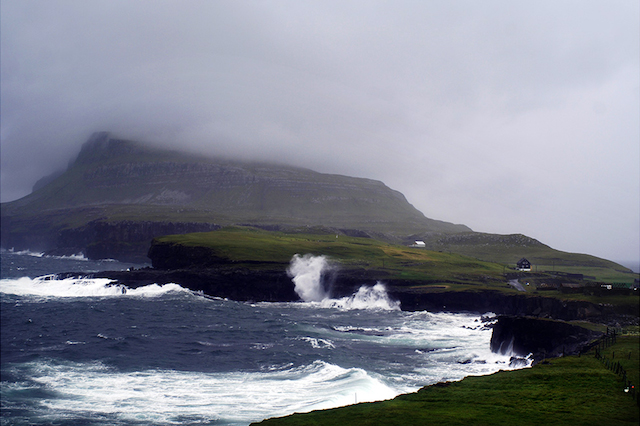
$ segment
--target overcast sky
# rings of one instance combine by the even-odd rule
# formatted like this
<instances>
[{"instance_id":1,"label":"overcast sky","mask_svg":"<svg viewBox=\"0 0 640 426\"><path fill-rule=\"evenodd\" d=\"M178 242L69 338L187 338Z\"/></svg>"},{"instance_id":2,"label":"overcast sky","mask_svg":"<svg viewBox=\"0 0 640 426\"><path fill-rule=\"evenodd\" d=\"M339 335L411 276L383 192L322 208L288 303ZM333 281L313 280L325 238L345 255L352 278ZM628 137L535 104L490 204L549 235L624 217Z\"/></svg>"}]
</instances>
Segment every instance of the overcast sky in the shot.
<instances>
[{"instance_id":1,"label":"overcast sky","mask_svg":"<svg viewBox=\"0 0 640 426\"><path fill-rule=\"evenodd\" d=\"M524 233L558 249L592 254L619 261L640 261L640 8L638 0L466 1L326 1L159 1L111 0L45 1L1 0L1 194L3 203L27 195L38 178L65 167L92 131L109 130L122 137L175 145L210 153L281 161L321 171L376 179L401 192L428 217L467 225L476 231L505 234Z\"/></svg>"}]
</instances>

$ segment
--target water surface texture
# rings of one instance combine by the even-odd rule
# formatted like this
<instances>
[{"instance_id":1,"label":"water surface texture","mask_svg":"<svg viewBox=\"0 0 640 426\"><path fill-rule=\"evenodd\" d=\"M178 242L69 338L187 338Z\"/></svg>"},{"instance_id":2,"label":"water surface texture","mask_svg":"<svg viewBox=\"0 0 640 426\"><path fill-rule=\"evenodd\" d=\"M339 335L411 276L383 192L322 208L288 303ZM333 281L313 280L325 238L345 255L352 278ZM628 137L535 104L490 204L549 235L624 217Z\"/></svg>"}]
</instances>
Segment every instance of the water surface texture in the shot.
<instances>
[{"instance_id":1,"label":"water surface texture","mask_svg":"<svg viewBox=\"0 0 640 426\"><path fill-rule=\"evenodd\" d=\"M490 329L478 315L400 311L398 304L387 298L383 285L364 287L350 298L335 300L326 295L320 301L289 303L245 303L209 298L174 284L152 285L131 290L102 279L58 279L54 276L30 277L29 261L37 261L38 273L48 269L42 263L50 263L48 270L65 270L64 262L84 262L79 260L3 252L3 278L0 282L1 312L2 424L115 425L177 424L192 425L243 425L269 417L390 398L433 383L509 369L509 356L493 354L489 351ZM21 265L18 273L10 267L12 261Z\"/></svg>"}]
</instances>

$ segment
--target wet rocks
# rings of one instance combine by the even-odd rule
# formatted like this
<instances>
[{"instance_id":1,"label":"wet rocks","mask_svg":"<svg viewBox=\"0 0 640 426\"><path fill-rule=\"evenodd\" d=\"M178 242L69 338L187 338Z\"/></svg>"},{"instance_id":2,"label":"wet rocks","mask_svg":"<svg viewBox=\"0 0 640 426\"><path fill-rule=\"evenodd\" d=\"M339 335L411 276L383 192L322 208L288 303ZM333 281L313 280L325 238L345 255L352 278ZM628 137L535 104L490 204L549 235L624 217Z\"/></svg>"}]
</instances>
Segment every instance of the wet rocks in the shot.
<instances>
[{"instance_id":1,"label":"wet rocks","mask_svg":"<svg viewBox=\"0 0 640 426\"><path fill-rule=\"evenodd\" d=\"M505 354L512 354L518 356L525 356L532 354L535 361L539 361L547 357L554 357L575 354L592 341L601 335L602 333L586 329L582 327L561 321L550 320L527 317L500 316L494 326L490 345L493 352Z\"/></svg>"}]
</instances>

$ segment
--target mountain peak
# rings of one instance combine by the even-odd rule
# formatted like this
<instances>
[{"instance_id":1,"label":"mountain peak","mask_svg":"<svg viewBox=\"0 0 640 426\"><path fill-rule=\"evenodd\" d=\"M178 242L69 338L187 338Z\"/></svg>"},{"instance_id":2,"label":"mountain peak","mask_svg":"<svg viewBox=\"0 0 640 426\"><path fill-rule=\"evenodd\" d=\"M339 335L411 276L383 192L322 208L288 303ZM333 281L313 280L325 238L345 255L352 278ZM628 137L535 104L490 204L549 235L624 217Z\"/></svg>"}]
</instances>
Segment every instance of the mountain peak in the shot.
<instances>
[{"instance_id":1,"label":"mountain peak","mask_svg":"<svg viewBox=\"0 0 640 426\"><path fill-rule=\"evenodd\" d=\"M427 218L407 201L404 195L375 180L320 173L311 170L289 166L226 160L180 152L113 137L109 132L95 132L83 145L74 163L62 174L43 181L33 193L19 200L3 204L3 238L13 232L4 223L24 224L20 238L51 238L41 246L55 246L61 232L86 228L91 221L111 224L122 222L128 224L150 222L230 225L239 224L281 228L317 227L376 235L384 239L399 241L412 234L470 232L468 227ZM29 236L36 226L42 230L37 236Z\"/></svg>"},{"instance_id":2,"label":"mountain peak","mask_svg":"<svg viewBox=\"0 0 640 426\"><path fill-rule=\"evenodd\" d=\"M132 153L135 151L139 151L143 148L139 143L131 141L114 138L110 132L104 131L100 131L92 134L89 138L82 146L79 154L75 161L72 165L77 164L85 164L102 161L107 159L121 156Z\"/></svg>"}]
</instances>

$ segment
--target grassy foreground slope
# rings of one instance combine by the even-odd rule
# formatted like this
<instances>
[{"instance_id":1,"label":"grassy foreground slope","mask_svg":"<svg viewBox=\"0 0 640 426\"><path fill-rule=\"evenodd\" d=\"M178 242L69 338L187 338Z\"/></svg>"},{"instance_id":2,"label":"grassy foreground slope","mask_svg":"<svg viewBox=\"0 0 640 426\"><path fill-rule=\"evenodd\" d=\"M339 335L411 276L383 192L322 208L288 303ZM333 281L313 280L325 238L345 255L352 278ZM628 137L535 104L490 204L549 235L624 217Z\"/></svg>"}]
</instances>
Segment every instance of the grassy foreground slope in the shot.
<instances>
[{"instance_id":1,"label":"grassy foreground slope","mask_svg":"<svg viewBox=\"0 0 640 426\"><path fill-rule=\"evenodd\" d=\"M258 424L266 426L371 425L381 426L404 425L546 425L637 425L640 418L640 410L634 399L624 391L625 385L620 377L605 367L603 363L595 358L592 351L580 357L574 356L553 359L528 369L512 371L502 371L488 376L468 377L459 382L435 385L423 388L415 393L402 395L392 400L372 403L363 403L351 406L266 420ZM618 339L618 343L608 349L609 353L616 351L618 358L625 357L629 366L638 365L638 335ZM638 383L638 367L630 374L632 382Z\"/></svg>"}]
</instances>

